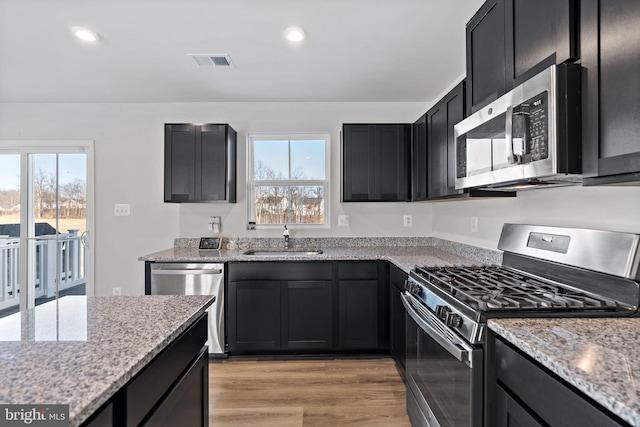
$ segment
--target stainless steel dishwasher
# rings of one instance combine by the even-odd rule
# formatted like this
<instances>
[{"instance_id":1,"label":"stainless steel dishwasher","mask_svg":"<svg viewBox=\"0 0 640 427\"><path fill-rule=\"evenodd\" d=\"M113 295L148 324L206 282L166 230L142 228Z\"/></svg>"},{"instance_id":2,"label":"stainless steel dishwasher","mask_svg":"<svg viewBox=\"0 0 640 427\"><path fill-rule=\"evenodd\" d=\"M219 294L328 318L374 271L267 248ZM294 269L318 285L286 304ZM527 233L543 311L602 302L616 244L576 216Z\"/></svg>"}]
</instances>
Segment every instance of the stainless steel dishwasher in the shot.
<instances>
[{"instance_id":1,"label":"stainless steel dishwasher","mask_svg":"<svg viewBox=\"0 0 640 427\"><path fill-rule=\"evenodd\" d=\"M224 310L224 264L208 263L152 263L150 268L151 274L151 295L213 295L217 298L208 310L208 344L210 357L225 357Z\"/></svg>"}]
</instances>

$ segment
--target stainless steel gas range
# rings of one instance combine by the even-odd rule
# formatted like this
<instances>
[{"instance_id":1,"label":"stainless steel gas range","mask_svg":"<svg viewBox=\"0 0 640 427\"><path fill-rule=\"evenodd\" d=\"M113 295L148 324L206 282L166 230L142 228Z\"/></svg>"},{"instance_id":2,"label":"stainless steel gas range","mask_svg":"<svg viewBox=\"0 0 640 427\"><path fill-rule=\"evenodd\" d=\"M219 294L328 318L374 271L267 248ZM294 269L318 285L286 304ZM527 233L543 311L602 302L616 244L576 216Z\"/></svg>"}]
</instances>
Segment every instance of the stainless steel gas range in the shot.
<instances>
[{"instance_id":1,"label":"stainless steel gas range","mask_svg":"<svg viewBox=\"0 0 640 427\"><path fill-rule=\"evenodd\" d=\"M505 224L497 248L504 251L502 266L415 267L411 272L401 299L407 313L407 409L413 426L483 426L484 348L487 319L502 317L608 317L637 315L640 299L640 235L607 231L527 225Z\"/></svg>"}]
</instances>

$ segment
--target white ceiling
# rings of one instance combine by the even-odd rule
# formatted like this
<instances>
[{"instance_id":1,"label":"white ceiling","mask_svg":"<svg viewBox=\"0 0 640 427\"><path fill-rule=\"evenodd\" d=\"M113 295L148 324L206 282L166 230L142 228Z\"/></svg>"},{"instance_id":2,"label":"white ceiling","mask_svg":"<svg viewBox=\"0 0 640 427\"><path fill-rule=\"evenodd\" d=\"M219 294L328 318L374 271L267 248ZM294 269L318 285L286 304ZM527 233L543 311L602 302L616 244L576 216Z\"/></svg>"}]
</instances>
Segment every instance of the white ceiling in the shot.
<instances>
[{"instance_id":1,"label":"white ceiling","mask_svg":"<svg viewBox=\"0 0 640 427\"><path fill-rule=\"evenodd\" d=\"M431 101L465 72L465 25L484 0L0 0L0 102L205 102L228 101L372 101ZM231 69L199 69L187 53L229 54L237 67ZM80 25L92 28L102 37L97 45L89 45L74 38L69 27ZM303 26L309 37L302 45L293 46L283 38L283 29L293 25Z\"/></svg>"}]
</instances>

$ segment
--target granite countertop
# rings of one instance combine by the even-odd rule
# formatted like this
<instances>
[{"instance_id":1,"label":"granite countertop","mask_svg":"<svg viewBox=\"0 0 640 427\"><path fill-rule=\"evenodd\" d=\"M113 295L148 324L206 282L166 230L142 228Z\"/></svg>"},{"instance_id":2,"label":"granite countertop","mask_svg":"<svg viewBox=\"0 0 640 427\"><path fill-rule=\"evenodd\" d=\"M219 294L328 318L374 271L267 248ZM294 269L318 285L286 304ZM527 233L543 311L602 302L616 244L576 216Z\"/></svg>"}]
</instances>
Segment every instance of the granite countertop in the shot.
<instances>
[{"instance_id":1,"label":"granite countertop","mask_svg":"<svg viewBox=\"0 0 640 427\"><path fill-rule=\"evenodd\" d=\"M166 262L212 262L245 261L306 261L315 260L319 261L328 260L388 260L407 273L416 265L444 265L501 264L501 256L500 252L428 238L424 241L412 246L393 246L394 241L380 240L381 245L371 245L367 238L367 246L359 246L355 247L347 246L332 247L323 245L319 246L314 245L304 246L311 249L319 247L324 251L320 255L307 255L293 252L286 255L244 255L245 250L200 250L196 247L175 247L140 257L139 261Z\"/></svg>"},{"instance_id":2,"label":"granite countertop","mask_svg":"<svg viewBox=\"0 0 640 427\"><path fill-rule=\"evenodd\" d=\"M579 390L632 425L640 427L640 345L640 319L619 318L598 319L594 318L582 319L491 319L488 324L489 328L494 331Z\"/></svg>"},{"instance_id":3,"label":"granite countertop","mask_svg":"<svg viewBox=\"0 0 640 427\"><path fill-rule=\"evenodd\" d=\"M197 319L214 300L214 296L127 296L105 297L66 296L59 299L0 319L0 404L69 404L70 427L81 424Z\"/></svg>"}]
</instances>

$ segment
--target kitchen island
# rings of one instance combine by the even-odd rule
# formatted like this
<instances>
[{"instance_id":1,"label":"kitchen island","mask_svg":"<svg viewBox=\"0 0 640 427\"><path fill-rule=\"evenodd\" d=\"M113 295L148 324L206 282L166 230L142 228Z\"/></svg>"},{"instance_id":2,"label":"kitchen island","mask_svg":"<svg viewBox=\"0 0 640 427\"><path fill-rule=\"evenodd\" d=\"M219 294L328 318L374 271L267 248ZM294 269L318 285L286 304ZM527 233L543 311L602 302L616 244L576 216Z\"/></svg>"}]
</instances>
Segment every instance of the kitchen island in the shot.
<instances>
[{"instance_id":1,"label":"kitchen island","mask_svg":"<svg viewBox=\"0 0 640 427\"><path fill-rule=\"evenodd\" d=\"M488 327L507 342L566 383L588 399L593 401L631 425L640 427L640 349L638 345L640 337L640 318L566 318L564 319L495 319L489 321Z\"/></svg>"},{"instance_id":2,"label":"kitchen island","mask_svg":"<svg viewBox=\"0 0 640 427\"><path fill-rule=\"evenodd\" d=\"M215 299L211 296L137 296L99 297L67 296L25 311L0 319L0 404L42 405L69 404L69 425L73 427L98 420L107 421L106 425L133 425L162 411L163 402L174 396L173 391L185 377L182 365L192 367L195 359L204 361L206 373L206 309Z\"/></svg>"}]
</instances>

